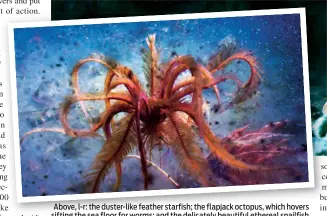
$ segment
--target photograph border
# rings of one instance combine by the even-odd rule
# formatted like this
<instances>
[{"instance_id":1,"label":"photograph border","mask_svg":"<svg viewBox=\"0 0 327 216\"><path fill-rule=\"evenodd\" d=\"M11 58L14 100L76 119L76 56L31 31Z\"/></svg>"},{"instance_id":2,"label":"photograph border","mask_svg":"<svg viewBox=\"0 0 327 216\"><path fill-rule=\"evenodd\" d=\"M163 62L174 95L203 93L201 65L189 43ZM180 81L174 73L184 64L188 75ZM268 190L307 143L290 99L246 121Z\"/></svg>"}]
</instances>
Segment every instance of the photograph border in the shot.
<instances>
[{"instance_id":1,"label":"photograph border","mask_svg":"<svg viewBox=\"0 0 327 216\"><path fill-rule=\"evenodd\" d=\"M309 78L308 56L307 49L307 33L305 8L292 8L288 9L279 9L257 10L244 11L222 12L183 14L147 16L125 17L111 18L89 19L72 20L33 22L12 23L8 24L9 42L10 72L13 129L15 166L16 190L17 203L57 201L82 200L112 198L118 198L172 195L197 194L224 192L234 192L255 191L283 189L312 188L315 186L314 181L313 146L312 141L312 129L310 103ZM43 196L23 197L22 190L22 184L20 146L19 130L18 109L15 53L14 30L21 28L52 27L60 26L83 25L101 24L122 23L143 22L154 21L183 20L215 18L242 17L272 15L285 15L288 14L299 14L300 18L302 53L303 75L305 109L306 131L307 145L308 175L309 181L300 183L284 183L253 185L243 185L215 187L186 188L178 189L163 189L143 191L111 192L59 195Z\"/></svg>"}]
</instances>

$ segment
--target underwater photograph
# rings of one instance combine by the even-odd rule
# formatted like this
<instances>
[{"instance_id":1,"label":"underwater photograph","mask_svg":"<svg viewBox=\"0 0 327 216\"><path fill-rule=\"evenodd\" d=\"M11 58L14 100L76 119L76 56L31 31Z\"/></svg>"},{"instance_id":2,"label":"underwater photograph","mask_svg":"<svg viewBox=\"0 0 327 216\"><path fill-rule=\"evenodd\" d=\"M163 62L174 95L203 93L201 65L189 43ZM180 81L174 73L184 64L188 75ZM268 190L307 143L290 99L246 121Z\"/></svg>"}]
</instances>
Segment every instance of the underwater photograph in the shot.
<instances>
[{"instance_id":1,"label":"underwater photograph","mask_svg":"<svg viewBox=\"0 0 327 216\"><path fill-rule=\"evenodd\" d=\"M20 149L17 155L20 161L22 191L17 191L24 197L169 189L259 185L309 182L308 151L312 146L308 146L304 87L302 46L300 14L245 16L241 17L184 19L56 26L14 28L14 42Z\"/></svg>"}]
</instances>

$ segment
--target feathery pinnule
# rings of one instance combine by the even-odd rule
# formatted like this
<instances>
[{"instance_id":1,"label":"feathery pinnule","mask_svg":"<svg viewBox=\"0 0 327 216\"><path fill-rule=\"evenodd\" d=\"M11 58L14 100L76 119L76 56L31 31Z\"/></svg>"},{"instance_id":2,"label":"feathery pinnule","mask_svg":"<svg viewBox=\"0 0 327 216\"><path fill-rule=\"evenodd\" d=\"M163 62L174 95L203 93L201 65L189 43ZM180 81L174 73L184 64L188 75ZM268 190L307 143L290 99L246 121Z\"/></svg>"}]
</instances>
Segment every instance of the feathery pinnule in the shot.
<instances>
[{"instance_id":1,"label":"feathery pinnule","mask_svg":"<svg viewBox=\"0 0 327 216\"><path fill-rule=\"evenodd\" d=\"M98 192L100 187L101 183L112 167L116 163L121 163L124 157L130 153L132 149L136 144L135 134L136 134L135 114L129 114L121 120L120 127L115 130L112 135L105 143L100 151L96 156L93 161L93 165L91 166L90 170L85 176L86 181L88 186L89 192Z\"/></svg>"}]
</instances>

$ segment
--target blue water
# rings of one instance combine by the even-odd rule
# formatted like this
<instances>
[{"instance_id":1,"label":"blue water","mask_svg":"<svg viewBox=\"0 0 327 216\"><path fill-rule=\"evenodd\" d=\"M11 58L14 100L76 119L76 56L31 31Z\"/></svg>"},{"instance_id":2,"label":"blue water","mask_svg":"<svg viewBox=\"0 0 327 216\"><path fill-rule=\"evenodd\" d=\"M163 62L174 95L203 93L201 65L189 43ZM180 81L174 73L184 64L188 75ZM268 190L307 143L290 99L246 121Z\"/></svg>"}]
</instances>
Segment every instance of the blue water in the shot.
<instances>
[{"instance_id":1,"label":"blue water","mask_svg":"<svg viewBox=\"0 0 327 216\"><path fill-rule=\"evenodd\" d=\"M24 28L14 30L15 41L20 135L36 127L61 127L57 114L57 109L66 96L72 94L69 80L72 68L77 62L93 53L101 53L111 57L132 69L144 84L145 79L142 69L141 47L146 47L145 39L150 34L156 34L158 48L161 62L168 61L174 52L180 55L191 54L200 62L206 62L218 49L219 43L223 41L235 41L238 50L250 50L257 57L263 78L263 82L259 89L261 95L247 102L246 106L251 107L252 111L235 114L231 111L218 116L211 112L209 121L219 120L221 124L212 126L215 133L225 136L232 130L251 122L251 128L259 128L272 121L277 121L285 119L294 121L299 125L305 125L300 17L297 13L290 15L280 15L226 18L202 19L171 21L146 22L52 27ZM82 180L81 175L87 168L102 144L102 140L84 139L72 140L68 137L52 133L34 135L26 139L22 147L21 157L23 196L31 196L80 193L81 189L75 184ZM102 90L106 70L95 63L90 63L81 69L80 78L80 89L85 92L96 92ZM122 190L142 190L142 183L134 184L142 181L138 162L125 163ZM69 119L73 127L80 128L88 126L77 106L75 112L71 112ZM226 69L236 71L244 82L249 75L249 69L245 63L238 65L234 63ZM179 176L182 171L174 167L174 163L166 162L166 167L175 178L184 178ZM166 180L155 180L152 189L173 188ZM103 107L103 103L88 103L92 108L90 112L92 116L97 116ZM304 126L300 131L303 135L298 139L297 144L306 143ZM208 100L214 100L209 90L205 96ZM232 120L236 121L235 125L227 124ZM107 185L103 190L111 190ZM228 91L229 87L221 86ZM44 120L40 120L41 112Z\"/></svg>"}]
</instances>

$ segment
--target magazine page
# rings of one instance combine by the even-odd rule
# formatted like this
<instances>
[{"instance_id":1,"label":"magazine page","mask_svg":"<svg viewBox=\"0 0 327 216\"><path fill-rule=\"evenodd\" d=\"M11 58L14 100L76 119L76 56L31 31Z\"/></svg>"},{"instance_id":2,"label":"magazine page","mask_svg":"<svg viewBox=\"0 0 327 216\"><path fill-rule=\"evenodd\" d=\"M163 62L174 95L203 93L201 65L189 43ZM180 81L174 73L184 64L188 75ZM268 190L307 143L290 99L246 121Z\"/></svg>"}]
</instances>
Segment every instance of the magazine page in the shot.
<instances>
[{"instance_id":1,"label":"magazine page","mask_svg":"<svg viewBox=\"0 0 327 216\"><path fill-rule=\"evenodd\" d=\"M233 2L219 8L223 1L194 2L190 3L162 1L135 2L18 0L0 0L0 163L0 215L103 216L196 216L245 215L256 216L279 215L290 216L325 215L327 211L326 162L327 95L326 88L326 43L324 2L318 2L314 5L304 1L298 4L290 2L282 7L275 7L269 4Z\"/></svg>"}]
</instances>

